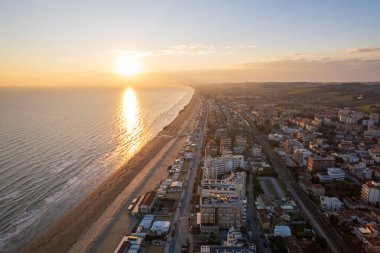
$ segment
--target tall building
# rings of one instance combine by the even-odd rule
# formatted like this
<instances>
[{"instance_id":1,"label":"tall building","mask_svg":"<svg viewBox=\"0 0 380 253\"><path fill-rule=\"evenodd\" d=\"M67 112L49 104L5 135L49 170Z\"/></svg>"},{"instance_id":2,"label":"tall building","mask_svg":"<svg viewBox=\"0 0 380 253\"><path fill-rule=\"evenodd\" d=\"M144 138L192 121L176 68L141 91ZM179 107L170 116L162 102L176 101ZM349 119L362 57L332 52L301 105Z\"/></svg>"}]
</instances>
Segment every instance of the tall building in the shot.
<instances>
[{"instance_id":1,"label":"tall building","mask_svg":"<svg viewBox=\"0 0 380 253\"><path fill-rule=\"evenodd\" d=\"M227 191L236 193L239 196L243 196L245 195L246 187L246 173L244 172L235 172L225 179L221 180L215 179L208 179L206 178L201 181L202 195L204 192L207 196L213 192L218 191Z\"/></svg>"},{"instance_id":2,"label":"tall building","mask_svg":"<svg viewBox=\"0 0 380 253\"><path fill-rule=\"evenodd\" d=\"M240 155L225 155L220 157L214 158L208 157L205 159L204 172L205 177L210 178L216 179L218 176L235 170L238 168L244 168L245 166L244 160L244 156Z\"/></svg>"},{"instance_id":3,"label":"tall building","mask_svg":"<svg viewBox=\"0 0 380 253\"><path fill-rule=\"evenodd\" d=\"M361 196L362 200L371 205L379 205L380 203L380 182L369 181L362 185L362 187Z\"/></svg>"},{"instance_id":4,"label":"tall building","mask_svg":"<svg viewBox=\"0 0 380 253\"><path fill-rule=\"evenodd\" d=\"M315 172L326 171L327 169L335 166L335 159L330 157L319 157L309 156L308 159L307 167L309 172Z\"/></svg>"},{"instance_id":5,"label":"tall building","mask_svg":"<svg viewBox=\"0 0 380 253\"><path fill-rule=\"evenodd\" d=\"M200 199L200 220L201 232L204 234L211 234L218 233L219 229L226 229L232 227L234 227L239 229L246 224L246 215L247 201L245 197L231 196L209 195L203 195Z\"/></svg>"}]
</instances>

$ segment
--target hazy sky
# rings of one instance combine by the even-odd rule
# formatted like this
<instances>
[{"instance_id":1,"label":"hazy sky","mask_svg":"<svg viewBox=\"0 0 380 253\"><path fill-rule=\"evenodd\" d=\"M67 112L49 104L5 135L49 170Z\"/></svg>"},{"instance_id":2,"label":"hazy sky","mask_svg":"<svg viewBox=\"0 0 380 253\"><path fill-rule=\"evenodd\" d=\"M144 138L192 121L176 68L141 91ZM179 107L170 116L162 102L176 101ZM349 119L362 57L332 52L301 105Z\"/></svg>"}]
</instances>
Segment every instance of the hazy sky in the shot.
<instances>
[{"instance_id":1,"label":"hazy sky","mask_svg":"<svg viewBox=\"0 0 380 253\"><path fill-rule=\"evenodd\" d=\"M150 77L149 81L168 79L191 82L256 81L380 81L380 1L352 0L339 1L335 0L253 1L156 1L34 0L0 0L0 85L5 85L108 84L124 80L112 72L116 59L122 55L132 55L141 61L145 73L139 76Z\"/></svg>"}]
</instances>

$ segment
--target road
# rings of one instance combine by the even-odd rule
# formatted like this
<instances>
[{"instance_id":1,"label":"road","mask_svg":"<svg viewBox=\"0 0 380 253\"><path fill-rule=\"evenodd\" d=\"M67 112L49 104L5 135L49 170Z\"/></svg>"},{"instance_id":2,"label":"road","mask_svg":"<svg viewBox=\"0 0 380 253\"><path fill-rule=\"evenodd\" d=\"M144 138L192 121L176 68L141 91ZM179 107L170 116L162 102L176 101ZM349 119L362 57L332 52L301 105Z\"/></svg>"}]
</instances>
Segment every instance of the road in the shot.
<instances>
[{"instance_id":1,"label":"road","mask_svg":"<svg viewBox=\"0 0 380 253\"><path fill-rule=\"evenodd\" d=\"M352 253L351 249L336 230L320 212L320 208L314 204L296 182L293 176L288 169L286 165L278 155L274 151L272 147L261 133L253 127L253 124L250 124L249 119L245 118L239 113L231 109L244 120L248 129L251 133L256 141L261 145L265 154L272 163L279 176L284 182L288 190L295 199L314 227L326 240L329 246L334 252L341 253Z\"/></svg>"},{"instance_id":2,"label":"road","mask_svg":"<svg viewBox=\"0 0 380 253\"><path fill-rule=\"evenodd\" d=\"M250 232L251 230L252 234L252 235L250 239L251 242L255 243L257 248L258 252L263 253L271 253L269 246L265 247L264 244L265 242L268 246L268 243L266 243L265 235L262 231L257 229L259 226L257 219L257 212L255 204L255 201L253 193L253 177L250 173L249 177L248 190L248 196L247 200L248 200L247 212L249 221L248 226Z\"/></svg>"},{"instance_id":3,"label":"road","mask_svg":"<svg viewBox=\"0 0 380 253\"><path fill-rule=\"evenodd\" d=\"M188 240L191 242L192 238L191 233L189 233L189 226L188 222L190 217L191 211L191 201L194 183L196 176L198 172L200 160L202 156L201 152L204 142L208 120L209 110L207 102L201 97L202 102L206 108L205 113L204 121L202 126L202 130L199 132L197 144L197 150L194 156L193 162L192 162L188 176L188 180L187 188L182 192L180 204L181 204L174 218L175 229L175 233L173 238L169 242L165 248L165 252L173 253L176 252L181 252L182 245L186 245ZM192 243L189 244L192 245Z\"/></svg>"}]
</instances>

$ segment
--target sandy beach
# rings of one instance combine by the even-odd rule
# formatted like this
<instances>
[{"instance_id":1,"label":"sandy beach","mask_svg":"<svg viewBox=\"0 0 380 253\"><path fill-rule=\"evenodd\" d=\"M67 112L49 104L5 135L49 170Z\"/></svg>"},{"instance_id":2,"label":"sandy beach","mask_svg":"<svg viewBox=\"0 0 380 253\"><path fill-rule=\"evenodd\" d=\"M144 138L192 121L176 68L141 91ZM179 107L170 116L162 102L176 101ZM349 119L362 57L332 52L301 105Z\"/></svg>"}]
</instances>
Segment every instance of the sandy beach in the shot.
<instances>
[{"instance_id":1,"label":"sandy beach","mask_svg":"<svg viewBox=\"0 0 380 253\"><path fill-rule=\"evenodd\" d=\"M113 215L118 212L128 198L130 198L132 193L136 194L153 189L160 180L166 177L167 172L166 168L171 164L183 145L186 137L185 134L194 127L195 118L199 108L199 99L195 92L193 97L189 104L181 111L177 118L156 137L147 144L129 161L125 164L92 192L84 198L74 207L65 214L59 221L43 231L33 239L31 243L20 252L84 252L87 248L103 231L112 220ZM106 242L101 245L105 250L110 251L114 243L118 241L125 228L121 229L120 226L129 225L124 223L131 221L124 221L112 231Z\"/></svg>"}]
</instances>

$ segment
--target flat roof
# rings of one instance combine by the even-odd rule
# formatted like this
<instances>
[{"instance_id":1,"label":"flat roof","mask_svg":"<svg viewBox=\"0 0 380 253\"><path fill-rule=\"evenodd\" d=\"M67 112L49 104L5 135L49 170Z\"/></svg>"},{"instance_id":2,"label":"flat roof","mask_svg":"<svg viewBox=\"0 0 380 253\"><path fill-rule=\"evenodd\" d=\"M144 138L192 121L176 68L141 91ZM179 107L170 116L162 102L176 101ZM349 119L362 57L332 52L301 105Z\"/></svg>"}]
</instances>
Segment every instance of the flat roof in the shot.
<instances>
[{"instance_id":1,"label":"flat roof","mask_svg":"<svg viewBox=\"0 0 380 253\"><path fill-rule=\"evenodd\" d=\"M149 206L151 205L156 195L156 192L152 191L148 191L150 192L147 192L140 204L140 205L144 205Z\"/></svg>"}]
</instances>

